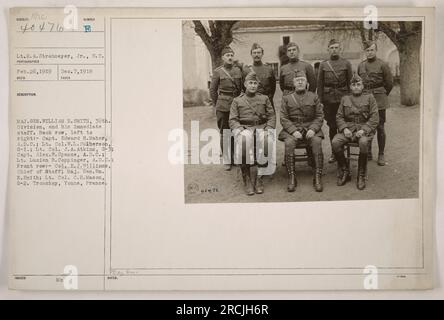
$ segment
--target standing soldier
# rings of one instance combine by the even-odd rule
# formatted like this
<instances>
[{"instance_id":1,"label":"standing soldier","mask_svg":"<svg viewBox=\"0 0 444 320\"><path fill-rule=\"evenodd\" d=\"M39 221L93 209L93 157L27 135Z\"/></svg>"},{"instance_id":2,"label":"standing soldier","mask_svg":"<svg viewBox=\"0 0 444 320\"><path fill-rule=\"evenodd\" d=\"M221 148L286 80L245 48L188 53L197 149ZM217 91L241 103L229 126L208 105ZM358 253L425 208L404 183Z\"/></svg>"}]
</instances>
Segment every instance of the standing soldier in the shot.
<instances>
[{"instance_id":1,"label":"standing soldier","mask_svg":"<svg viewBox=\"0 0 444 320\"><path fill-rule=\"evenodd\" d=\"M294 151L299 142L306 142L311 148L311 152L314 158L313 179L313 186L318 193L323 190L322 180L323 158L322 145L323 133L321 129L324 120L323 107L316 94L307 90L307 78L304 72L298 71L294 74L293 83L295 91L290 94L283 96L281 108L280 119L283 128L278 137L280 141L284 141L285 145L285 162L288 173L288 183L287 190L291 192L295 191L297 184L295 173L295 160Z\"/></svg>"},{"instance_id":2,"label":"standing soldier","mask_svg":"<svg viewBox=\"0 0 444 320\"><path fill-rule=\"evenodd\" d=\"M254 43L250 51L253 60L253 64L245 66L243 72L244 77L251 72L254 72L257 76L259 83L257 91L259 93L268 96L269 99L274 109L274 105L273 98L275 93L276 87L276 80L273 69L270 65L262 62L262 58L264 53L264 49L258 44Z\"/></svg>"},{"instance_id":3,"label":"standing soldier","mask_svg":"<svg viewBox=\"0 0 444 320\"><path fill-rule=\"evenodd\" d=\"M389 67L386 62L376 57L377 47L377 43L369 41L365 43L364 48L367 59L360 63L358 67L358 73L363 80L365 93L372 93L376 100L379 112L379 123L377 127L378 155L378 165L383 166L385 165L384 152L386 141L386 134L384 125L386 121L386 110L389 106L388 96L393 87L393 77ZM370 161L372 158L371 141L370 140L368 155Z\"/></svg>"},{"instance_id":4,"label":"standing soldier","mask_svg":"<svg viewBox=\"0 0 444 320\"><path fill-rule=\"evenodd\" d=\"M230 108L234 97L238 96L241 92L242 88L242 70L238 66L234 64L234 51L229 47L225 47L222 51L222 55L223 65L217 68L213 72L210 88L210 94L213 104L216 109L216 115L218 128L220 132L220 145L224 160L224 167L226 171L231 170L234 147L230 138L231 156L229 159L227 155L228 150L224 150L224 130L230 129L229 124L229 120Z\"/></svg>"},{"instance_id":5,"label":"standing soldier","mask_svg":"<svg viewBox=\"0 0 444 320\"><path fill-rule=\"evenodd\" d=\"M337 185L340 186L351 180L350 172L344 154L344 145L350 142L358 142L360 150L359 154L358 163L357 188L362 191L365 187L366 181L368 154L368 145L372 139L379 121L379 115L376 100L372 94L363 94L364 85L362 80L356 73L352 78L350 86L351 91L351 95L344 96L341 101L336 118L339 133L333 138L332 146L337 160L338 170L338 176Z\"/></svg>"},{"instance_id":6,"label":"standing soldier","mask_svg":"<svg viewBox=\"0 0 444 320\"><path fill-rule=\"evenodd\" d=\"M316 80L313 67L308 63L299 59L299 55L300 51L298 46L295 42L290 42L287 46L287 55L289 59L289 63L281 66L279 82L282 91L284 96L294 91L294 85L293 80L297 71L301 71L305 73L308 83L308 90L312 92L316 92Z\"/></svg>"},{"instance_id":7,"label":"standing soldier","mask_svg":"<svg viewBox=\"0 0 444 320\"><path fill-rule=\"evenodd\" d=\"M322 62L319 67L317 82L318 95L324 107L324 112L325 118L329 127L329 132L330 144L337 132L336 119L336 114L342 97L349 93L349 85L352 75L352 67L349 61L340 57L341 45L336 39L330 39L328 46L328 51L330 55L329 59ZM335 160L333 151L328 163L333 163Z\"/></svg>"},{"instance_id":8,"label":"standing soldier","mask_svg":"<svg viewBox=\"0 0 444 320\"><path fill-rule=\"evenodd\" d=\"M274 139L275 135L267 131L276 127L276 119L275 112L268 97L257 92L259 85L259 79L255 73L251 72L246 76L244 84L246 88L246 92L233 99L231 107L229 123L235 137L236 145L236 162L240 163L246 194L251 196L255 193L262 194L264 190L262 176L268 173L268 165L263 161L259 161L262 154L260 151L263 145L263 156L271 159L271 165L275 165L274 153L275 147L272 151L268 149L270 139ZM250 167L254 162L254 145L258 153L258 169L254 187L251 178ZM269 153L272 153L270 157Z\"/></svg>"}]
</instances>

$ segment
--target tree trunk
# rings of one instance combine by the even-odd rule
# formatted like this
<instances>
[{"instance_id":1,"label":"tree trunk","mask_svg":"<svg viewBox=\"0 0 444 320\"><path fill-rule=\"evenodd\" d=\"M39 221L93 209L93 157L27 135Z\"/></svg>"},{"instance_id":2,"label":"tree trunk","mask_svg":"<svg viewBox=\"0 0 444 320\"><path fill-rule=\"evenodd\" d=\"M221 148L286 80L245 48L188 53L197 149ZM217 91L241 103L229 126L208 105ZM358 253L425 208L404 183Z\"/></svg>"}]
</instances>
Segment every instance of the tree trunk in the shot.
<instances>
[{"instance_id":1,"label":"tree trunk","mask_svg":"<svg viewBox=\"0 0 444 320\"><path fill-rule=\"evenodd\" d=\"M217 52L212 48L211 47L210 53L212 65L212 68L213 70L222 65L222 63L221 52Z\"/></svg>"},{"instance_id":2,"label":"tree trunk","mask_svg":"<svg viewBox=\"0 0 444 320\"><path fill-rule=\"evenodd\" d=\"M401 104L408 106L411 106L419 103L421 86L421 61L420 57L421 43L421 35L416 35L414 36L406 37L404 42L399 43L398 47L400 62L400 86Z\"/></svg>"}]
</instances>

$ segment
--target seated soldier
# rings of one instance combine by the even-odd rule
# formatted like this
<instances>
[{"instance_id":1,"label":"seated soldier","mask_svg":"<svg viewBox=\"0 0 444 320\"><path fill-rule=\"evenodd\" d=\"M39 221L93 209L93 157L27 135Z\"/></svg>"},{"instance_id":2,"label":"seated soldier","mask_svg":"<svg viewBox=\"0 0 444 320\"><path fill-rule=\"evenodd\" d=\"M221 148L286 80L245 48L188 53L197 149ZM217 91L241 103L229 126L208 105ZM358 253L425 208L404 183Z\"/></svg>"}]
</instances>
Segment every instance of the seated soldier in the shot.
<instances>
[{"instance_id":1,"label":"seated soldier","mask_svg":"<svg viewBox=\"0 0 444 320\"><path fill-rule=\"evenodd\" d=\"M278 137L280 141L284 141L285 145L285 162L288 173L288 184L287 188L288 192L294 192L297 185L295 173L295 160L294 151L299 143L304 142L311 148L310 153L314 159L313 178L313 186L318 193L323 190L322 180L323 160L322 144L323 134L321 130L324 118L323 107L315 93L308 91L306 74L302 71L298 71L294 73L293 83L296 90L290 94L283 96L281 106L280 121L283 128Z\"/></svg>"},{"instance_id":2,"label":"seated soldier","mask_svg":"<svg viewBox=\"0 0 444 320\"><path fill-rule=\"evenodd\" d=\"M344 145L350 142L358 142L360 151L358 161L357 189L362 190L366 187L366 176L368 156L368 145L372 140L379 121L378 107L375 99L372 94L363 94L364 85L362 79L355 73L350 82L351 95L347 95L342 98L336 117L336 120L339 133L335 135L332 144L333 151L337 160L338 166L338 176L337 185L341 186L352 179L351 178L344 154Z\"/></svg>"},{"instance_id":3,"label":"seated soldier","mask_svg":"<svg viewBox=\"0 0 444 320\"><path fill-rule=\"evenodd\" d=\"M262 176L268 174L273 174L274 167L270 173L270 164L275 166L274 154L275 150L268 150L269 144L275 146L274 139L275 135L270 131L275 129L276 123L276 118L275 113L268 96L256 92L258 88L259 82L256 74L252 72L245 77L245 84L246 92L235 98L232 103L230 112L229 125L233 132L235 140L235 163L239 163L241 168L245 189L246 195L262 194L264 191ZM255 160L254 153L255 145L258 156L258 169L254 187L251 178L250 166L254 164ZM266 159L271 153L271 163L267 163Z\"/></svg>"}]
</instances>

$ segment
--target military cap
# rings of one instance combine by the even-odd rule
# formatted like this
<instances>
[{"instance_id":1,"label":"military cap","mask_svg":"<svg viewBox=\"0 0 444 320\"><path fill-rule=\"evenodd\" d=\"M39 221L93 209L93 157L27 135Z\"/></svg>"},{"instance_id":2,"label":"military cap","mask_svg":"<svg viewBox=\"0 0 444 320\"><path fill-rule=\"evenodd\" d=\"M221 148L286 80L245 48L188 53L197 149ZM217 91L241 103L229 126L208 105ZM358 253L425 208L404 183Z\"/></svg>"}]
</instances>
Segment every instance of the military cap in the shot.
<instances>
[{"instance_id":1,"label":"military cap","mask_svg":"<svg viewBox=\"0 0 444 320\"><path fill-rule=\"evenodd\" d=\"M355 72L352 77L350 81L350 84L358 83L363 81L361 77Z\"/></svg>"},{"instance_id":2,"label":"military cap","mask_svg":"<svg viewBox=\"0 0 444 320\"><path fill-rule=\"evenodd\" d=\"M304 71L298 70L296 71L295 71L293 79L298 78L302 78L300 77L307 78L306 73Z\"/></svg>"},{"instance_id":3,"label":"military cap","mask_svg":"<svg viewBox=\"0 0 444 320\"><path fill-rule=\"evenodd\" d=\"M258 81L257 74L255 72L252 72L248 73L246 77L245 76L245 81Z\"/></svg>"},{"instance_id":4,"label":"military cap","mask_svg":"<svg viewBox=\"0 0 444 320\"><path fill-rule=\"evenodd\" d=\"M328 48L329 47L334 44L339 44L339 41L333 38L333 39L330 40L328 44Z\"/></svg>"},{"instance_id":5,"label":"military cap","mask_svg":"<svg viewBox=\"0 0 444 320\"><path fill-rule=\"evenodd\" d=\"M256 49L262 49L262 53L264 50L258 43L253 43L253 44L250 51L251 52Z\"/></svg>"},{"instance_id":6,"label":"military cap","mask_svg":"<svg viewBox=\"0 0 444 320\"><path fill-rule=\"evenodd\" d=\"M372 41L365 41L363 47L364 45L364 50L372 46L372 45L376 45L375 46L377 49L377 45L376 42Z\"/></svg>"},{"instance_id":7,"label":"military cap","mask_svg":"<svg viewBox=\"0 0 444 320\"><path fill-rule=\"evenodd\" d=\"M299 51L299 47L295 42L292 42L288 43L286 47L288 51L288 48L292 47L296 47Z\"/></svg>"},{"instance_id":8,"label":"military cap","mask_svg":"<svg viewBox=\"0 0 444 320\"><path fill-rule=\"evenodd\" d=\"M234 51L228 46L227 46L223 48L222 52L222 56L226 54L227 53L233 53L234 55Z\"/></svg>"}]
</instances>

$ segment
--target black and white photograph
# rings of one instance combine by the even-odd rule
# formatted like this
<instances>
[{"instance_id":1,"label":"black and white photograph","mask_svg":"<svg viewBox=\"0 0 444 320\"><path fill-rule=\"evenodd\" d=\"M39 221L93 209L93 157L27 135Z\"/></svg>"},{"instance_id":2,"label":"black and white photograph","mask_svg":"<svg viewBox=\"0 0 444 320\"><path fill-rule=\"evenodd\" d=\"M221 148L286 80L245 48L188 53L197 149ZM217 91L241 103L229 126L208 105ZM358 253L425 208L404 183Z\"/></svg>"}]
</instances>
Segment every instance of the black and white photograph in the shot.
<instances>
[{"instance_id":1,"label":"black and white photograph","mask_svg":"<svg viewBox=\"0 0 444 320\"><path fill-rule=\"evenodd\" d=\"M422 21L364 21L330 20L182 20L183 119L185 138L184 194L186 203L294 202L301 201L396 199L418 198L421 154L422 74Z\"/></svg>"},{"instance_id":2,"label":"black and white photograph","mask_svg":"<svg viewBox=\"0 0 444 320\"><path fill-rule=\"evenodd\" d=\"M8 262L0 262L8 289L38 296L38 291L117 291L160 292L226 295L261 294L296 295L327 289L326 295L349 290L349 296L378 297L369 291L440 289L435 265L441 258L435 245L441 221L434 221L440 192L440 139L437 134L442 115L437 105L440 100L436 24L444 20L436 17L434 7L387 7L363 4L360 8L329 4L325 8L273 7L156 8L146 7L15 7L9 9L5 66L11 71L3 77L7 93L8 157L5 217L8 221ZM191 315L186 303L173 310L177 316Z\"/></svg>"}]
</instances>

